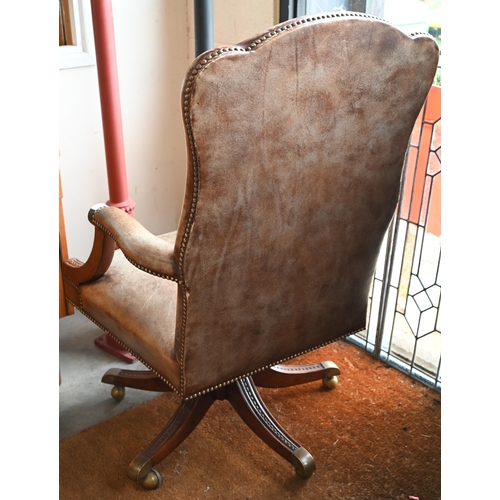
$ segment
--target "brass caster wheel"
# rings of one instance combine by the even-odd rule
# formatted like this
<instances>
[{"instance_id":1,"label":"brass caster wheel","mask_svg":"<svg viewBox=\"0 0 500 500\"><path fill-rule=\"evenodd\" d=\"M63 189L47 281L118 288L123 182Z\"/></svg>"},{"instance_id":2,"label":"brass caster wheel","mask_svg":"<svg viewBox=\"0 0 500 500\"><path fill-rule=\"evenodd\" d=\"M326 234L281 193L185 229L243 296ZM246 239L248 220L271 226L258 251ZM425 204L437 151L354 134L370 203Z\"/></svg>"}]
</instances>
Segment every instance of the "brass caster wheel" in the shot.
<instances>
[{"instance_id":1,"label":"brass caster wheel","mask_svg":"<svg viewBox=\"0 0 500 500\"><path fill-rule=\"evenodd\" d=\"M335 376L323 378L322 383L323 387L327 389L331 390L336 388L339 382L338 376L335 375Z\"/></svg>"},{"instance_id":2,"label":"brass caster wheel","mask_svg":"<svg viewBox=\"0 0 500 500\"><path fill-rule=\"evenodd\" d=\"M111 396L117 401L121 401L124 399L125 395L125 387L119 386L114 386L111 391Z\"/></svg>"},{"instance_id":3,"label":"brass caster wheel","mask_svg":"<svg viewBox=\"0 0 500 500\"><path fill-rule=\"evenodd\" d=\"M161 484L161 476L156 470L152 469L151 470L145 477L141 482L142 485L145 489L150 490L154 490L159 488Z\"/></svg>"},{"instance_id":4,"label":"brass caster wheel","mask_svg":"<svg viewBox=\"0 0 500 500\"><path fill-rule=\"evenodd\" d=\"M301 447L292 452L291 463L295 468L297 475L303 478L309 478L316 468L316 465L314 459L310 453L306 450Z\"/></svg>"}]
</instances>

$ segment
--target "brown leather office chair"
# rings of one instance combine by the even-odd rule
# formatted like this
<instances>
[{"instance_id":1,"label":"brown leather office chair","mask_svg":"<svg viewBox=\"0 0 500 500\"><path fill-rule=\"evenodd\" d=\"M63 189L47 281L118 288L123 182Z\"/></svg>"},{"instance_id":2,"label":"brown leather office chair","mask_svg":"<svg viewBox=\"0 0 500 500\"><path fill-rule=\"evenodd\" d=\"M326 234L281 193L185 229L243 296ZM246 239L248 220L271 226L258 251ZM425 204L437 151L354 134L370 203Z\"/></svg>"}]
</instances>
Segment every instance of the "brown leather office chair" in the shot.
<instances>
[{"instance_id":1,"label":"brown leather office chair","mask_svg":"<svg viewBox=\"0 0 500 500\"><path fill-rule=\"evenodd\" d=\"M259 396L255 386L281 387L319 380L334 388L339 370L332 361L299 368L283 362L364 329L369 289L381 243L397 204L401 173L410 133L432 83L438 60L438 47L430 36L423 34L407 35L383 21L365 14L341 13L300 18L278 25L259 36L235 46L210 50L196 59L188 71L181 92L188 152L187 181L183 208L177 232L157 237L121 210L101 205L91 208L88 219L96 227L94 247L86 264L74 259L64 263L64 283L67 300L141 360L151 371L110 370L102 380L113 385L112 395L120 400L126 387L175 392L181 400L179 408L152 444L132 461L127 475L150 489L159 486L159 477L152 467L163 459L190 434L216 399L228 399L249 427L281 456L292 463L299 475L307 477L316 469L312 456L288 435L273 418Z\"/></svg>"}]
</instances>

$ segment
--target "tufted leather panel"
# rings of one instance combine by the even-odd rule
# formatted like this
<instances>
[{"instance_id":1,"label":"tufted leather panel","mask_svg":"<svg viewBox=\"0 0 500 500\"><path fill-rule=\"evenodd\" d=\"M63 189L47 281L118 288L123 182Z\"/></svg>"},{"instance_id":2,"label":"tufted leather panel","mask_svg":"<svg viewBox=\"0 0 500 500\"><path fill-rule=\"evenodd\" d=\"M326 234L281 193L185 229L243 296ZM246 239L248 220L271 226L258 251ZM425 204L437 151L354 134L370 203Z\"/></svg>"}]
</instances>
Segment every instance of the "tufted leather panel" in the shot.
<instances>
[{"instance_id":1,"label":"tufted leather panel","mask_svg":"<svg viewBox=\"0 0 500 500\"><path fill-rule=\"evenodd\" d=\"M183 97L189 161L186 196L176 243L176 254L181 272L182 324L178 324L176 347L182 362L182 394L187 397L365 328L368 293L381 242L396 206L405 151L411 130L432 82L438 59L438 47L428 35L409 37L387 23L365 16L353 15L286 23L238 46L205 53L194 62L185 79Z\"/></svg>"}]
</instances>

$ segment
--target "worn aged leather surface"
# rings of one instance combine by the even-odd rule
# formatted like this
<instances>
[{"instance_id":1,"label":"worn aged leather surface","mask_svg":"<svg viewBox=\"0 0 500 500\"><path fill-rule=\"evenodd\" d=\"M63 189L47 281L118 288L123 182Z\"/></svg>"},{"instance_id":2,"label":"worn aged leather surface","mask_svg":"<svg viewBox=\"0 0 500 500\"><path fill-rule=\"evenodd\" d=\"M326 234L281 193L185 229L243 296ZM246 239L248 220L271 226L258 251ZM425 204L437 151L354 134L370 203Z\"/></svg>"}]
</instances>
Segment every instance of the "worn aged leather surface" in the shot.
<instances>
[{"instance_id":1,"label":"worn aged leather surface","mask_svg":"<svg viewBox=\"0 0 500 500\"><path fill-rule=\"evenodd\" d=\"M149 367L166 378L175 389L180 389L180 364L175 358L174 349L174 340L177 306L177 286L175 282L151 275L136 268L126 259L121 250L116 250L110 269L97 281L80 286L80 308L103 328L122 342ZM175 240L175 231L158 237L167 246ZM133 220L129 215L125 214L128 219Z\"/></svg>"},{"instance_id":2,"label":"worn aged leather surface","mask_svg":"<svg viewBox=\"0 0 500 500\"><path fill-rule=\"evenodd\" d=\"M190 167L193 171L187 194L193 201L185 210L177 241L187 239L183 273L186 293L185 364L187 394L195 392L297 354L365 327L368 292L382 238L396 206L402 168L408 138L432 81L438 57L437 45L428 37L412 39L395 28L373 19L354 17L303 23L269 36L247 52L249 42L227 52L206 54L195 63L185 82L186 123L192 154Z\"/></svg>"},{"instance_id":3,"label":"worn aged leather surface","mask_svg":"<svg viewBox=\"0 0 500 500\"><path fill-rule=\"evenodd\" d=\"M166 272L171 268L177 283L148 275L123 262L95 283L80 287L85 311L104 325L112 325L117 337L171 383L182 397L190 397L365 328L368 294L381 242L396 206L404 157L411 130L432 82L438 59L438 47L428 35L410 37L386 23L364 15L333 15L285 23L238 46L210 51L197 58L186 75L182 96L188 152L186 193L173 255L170 248L163 262L155 256L151 265ZM101 222L118 231L123 221L107 221L104 214ZM144 232L149 245L146 253L155 254L156 243ZM132 244L130 254L141 255ZM147 259L138 266L148 267Z\"/></svg>"},{"instance_id":4,"label":"worn aged leather surface","mask_svg":"<svg viewBox=\"0 0 500 500\"><path fill-rule=\"evenodd\" d=\"M125 211L114 207L107 207L104 203L101 207L91 211L91 219L94 224L111 234L119 247L130 262L139 268L154 275L174 280L178 280L178 269L173 256L175 237L174 233L169 233L160 237L156 236L151 233L135 219L130 217Z\"/></svg>"}]
</instances>

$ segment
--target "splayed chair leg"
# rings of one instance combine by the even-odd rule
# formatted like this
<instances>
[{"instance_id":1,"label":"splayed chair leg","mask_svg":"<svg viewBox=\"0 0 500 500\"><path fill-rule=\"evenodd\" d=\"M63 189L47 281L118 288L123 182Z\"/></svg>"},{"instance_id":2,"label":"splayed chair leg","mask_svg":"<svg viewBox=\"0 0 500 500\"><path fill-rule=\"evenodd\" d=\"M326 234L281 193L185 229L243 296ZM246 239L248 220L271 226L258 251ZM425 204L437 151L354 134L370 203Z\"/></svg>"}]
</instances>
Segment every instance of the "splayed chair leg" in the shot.
<instances>
[{"instance_id":1,"label":"splayed chair leg","mask_svg":"<svg viewBox=\"0 0 500 500\"><path fill-rule=\"evenodd\" d=\"M309 477L313 473L316 468L315 462L312 456L302 447L290 437L274 418L266 407L259 394L251 377L247 377L232 384L227 389L228 393L227 398L231 404L249 428L269 446L286 460L290 462L295 468L298 475L305 478Z\"/></svg>"},{"instance_id":2,"label":"splayed chair leg","mask_svg":"<svg viewBox=\"0 0 500 500\"><path fill-rule=\"evenodd\" d=\"M120 401L124 399L125 395L125 388L132 388L142 390L158 392L170 392L173 390L155 374L151 371L147 370L143 371L135 370L125 370L117 368L111 368L103 376L101 380L102 383L110 384L114 386L111 391L111 395L115 400Z\"/></svg>"},{"instance_id":3,"label":"splayed chair leg","mask_svg":"<svg viewBox=\"0 0 500 500\"><path fill-rule=\"evenodd\" d=\"M152 467L160 462L185 440L196 427L216 399L213 392L190 400L183 401L176 412L162 431L148 447L132 461L127 472L127 476L131 479L142 484L147 489L157 489L160 485L160 476Z\"/></svg>"},{"instance_id":4,"label":"splayed chair leg","mask_svg":"<svg viewBox=\"0 0 500 500\"><path fill-rule=\"evenodd\" d=\"M157 489L161 482L160 475L152 468L166 457L189 436L203 418L215 400L227 399L248 427L269 446L282 457L293 465L298 475L305 478L309 477L316 468L315 461L308 451L290 437L269 412L258 392L253 377L247 377L223 388L183 402L165 427L150 445L132 461L127 472L129 478L141 484L147 489ZM312 365L298 366L279 365L255 375L258 384L267 387L285 387L320 380L336 377L340 372L333 362L324 362ZM103 378L103 382L113 384L121 384L131 387L149 390L169 390L166 385L149 372L134 372L127 370L110 370Z\"/></svg>"},{"instance_id":5,"label":"splayed chair leg","mask_svg":"<svg viewBox=\"0 0 500 500\"><path fill-rule=\"evenodd\" d=\"M338 383L338 375L340 375L340 369L331 360L318 363L305 365L277 365L253 375L252 377L256 385L260 387L273 388L278 388L294 386L318 380L322 380L323 388L332 389L336 387Z\"/></svg>"}]
</instances>

